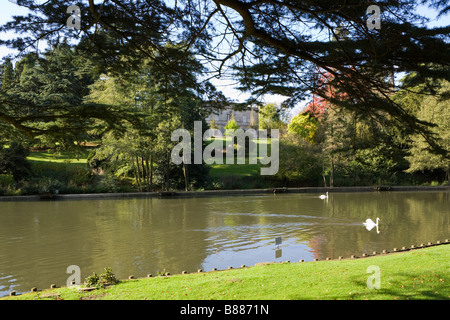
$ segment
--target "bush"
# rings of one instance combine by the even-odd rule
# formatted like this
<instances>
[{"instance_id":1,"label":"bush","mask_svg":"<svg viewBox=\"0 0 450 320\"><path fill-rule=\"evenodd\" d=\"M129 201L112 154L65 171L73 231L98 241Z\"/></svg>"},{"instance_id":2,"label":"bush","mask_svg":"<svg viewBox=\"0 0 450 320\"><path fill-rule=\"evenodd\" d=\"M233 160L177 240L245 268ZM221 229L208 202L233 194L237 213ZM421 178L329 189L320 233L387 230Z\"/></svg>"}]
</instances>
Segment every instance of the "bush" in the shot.
<instances>
[{"instance_id":1,"label":"bush","mask_svg":"<svg viewBox=\"0 0 450 320\"><path fill-rule=\"evenodd\" d=\"M100 278L99 276L95 271L92 275L88 276L85 280L85 285L88 287L93 287L98 286Z\"/></svg>"},{"instance_id":2,"label":"bush","mask_svg":"<svg viewBox=\"0 0 450 320\"><path fill-rule=\"evenodd\" d=\"M28 180L21 183L20 193L24 195L43 194L47 193L56 194L56 191L60 192L64 186L62 182L57 179L49 177L44 177L42 178L32 178Z\"/></svg>"},{"instance_id":3,"label":"bush","mask_svg":"<svg viewBox=\"0 0 450 320\"><path fill-rule=\"evenodd\" d=\"M39 187L39 193L49 193L54 194L58 192L60 192L59 191L63 185L58 179L50 178L51 177L47 177L41 180L40 180L38 185Z\"/></svg>"},{"instance_id":4,"label":"bush","mask_svg":"<svg viewBox=\"0 0 450 320\"><path fill-rule=\"evenodd\" d=\"M31 195L38 194L39 192L39 181L36 179L29 179L31 180L24 181L22 182L20 190L22 195Z\"/></svg>"},{"instance_id":5,"label":"bush","mask_svg":"<svg viewBox=\"0 0 450 320\"><path fill-rule=\"evenodd\" d=\"M101 176L96 188L99 192L118 192L120 189L120 179L112 175L108 174Z\"/></svg>"},{"instance_id":6,"label":"bush","mask_svg":"<svg viewBox=\"0 0 450 320\"><path fill-rule=\"evenodd\" d=\"M56 179L66 184L72 181L76 185L82 185L90 183L92 180L93 176L89 169L84 166L70 164L50 162L43 162L41 163L33 163L31 172L33 177L38 178L44 178L44 177Z\"/></svg>"},{"instance_id":7,"label":"bush","mask_svg":"<svg viewBox=\"0 0 450 320\"><path fill-rule=\"evenodd\" d=\"M235 120L234 115L235 114L233 114L228 122L224 128L225 131L224 135L226 136L227 134L227 130L232 130L234 131L240 128L240 127Z\"/></svg>"},{"instance_id":8,"label":"bush","mask_svg":"<svg viewBox=\"0 0 450 320\"><path fill-rule=\"evenodd\" d=\"M303 185L308 186L317 186L320 184L322 176L322 160L319 147L306 142L301 138L292 135L281 138L280 140L279 151L279 170L275 176L276 179L284 182L285 186L299 186Z\"/></svg>"},{"instance_id":9,"label":"bush","mask_svg":"<svg viewBox=\"0 0 450 320\"><path fill-rule=\"evenodd\" d=\"M241 175L231 174L212 178L208 185L207 184L206 189L213 190L217 190L224 189L222 190L243 189L258 189L263 188L278 187L283 186L282 181L279 181L271 176L251 175L247 175L243 176Z\"/></svg>"},{"instance_id":10,"label":"bush","mask_svg":"<svg viewBox=\"0 0 450 320\"><path fill-rule=\"evenodd\" d=\"M12 143L7 149L0 145L0 173L9 174L14 176L15 181L20 181L27 177L30 173L31 168L30 164L26 159L29 154L29 150L25 147L19 143Z\"/></svg>"},{"instance_id":11,"label":"bush","mask_svg":"<svg viewBox=\"0 0 450 320\"><path fill-rule=\"evenodd\" d=\"M118 281L113 273L111 268L107 267L106 266L104 273L103 272L100 276L100 282L105 283L112 284L116 284Z\"/></svg>"},{"instance_id":12,"label":"bush","mask_svg":"<svg viewBox=\"0 0 450 320\"><path fill-rule=\"evenodd\" d=\"M9 174L0 174L0 187L4 188L8 188L13 186L15 182L14 177L13 175Z\"/></svg>"},{"instance_id":13,"label":"bush","mask_svg":"<svg viewBox=\"0 0 450 320\"><path fill-rule=\"evenodd\" d=\"M116 278L112 271L112 269L108 267L106 267L104 272L100 275L99 275L95 272L90 276L85 279L85 285L89 287L101 287L107 284L115 284L119 282Z\"/></svg>"},{"instance_id":14,"label":"bush","mask_svg":"<svg viewBox=\"0 0 450 320\"><path fill-rule=\"evenodd\" d=\"M94 177L90 170L84 166L71 164L48 162L32 163L31 177L28 181L23 183L24 188L22 188L23 193L30 194L42 192L41 190L50 188L53 183L53 189L59 190L62 193L66 193L79 192L85 190L92 185L93 177Z\"/></svg>"}]
</instances>

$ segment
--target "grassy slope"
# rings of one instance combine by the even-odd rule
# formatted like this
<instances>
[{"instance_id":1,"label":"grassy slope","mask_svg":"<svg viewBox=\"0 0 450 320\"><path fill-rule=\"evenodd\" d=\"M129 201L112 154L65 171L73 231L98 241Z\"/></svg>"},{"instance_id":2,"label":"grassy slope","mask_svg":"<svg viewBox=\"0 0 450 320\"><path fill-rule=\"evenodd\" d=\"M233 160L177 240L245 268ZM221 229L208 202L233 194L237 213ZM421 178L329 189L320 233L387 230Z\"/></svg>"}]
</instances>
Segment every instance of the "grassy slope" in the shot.
<instances>
[{"instance_id":1,"label":"grassy slope","mask_svg":"<svg viewBox=\"0 0 450 320\"><path fill-rule=\"evenodd\" d=\"M244 176L259 175L261 166L260 162L259 149L259 144L264 143L258 140L256 149L257 155L257 164L248 164L248 157L246 157L246 163L237 165L237 157L235 151L235 155L233 164L226 164L226 154L223 155L223 164L214 164L210 165L210 177L222 178L221 177L234 175L239 176ZM267 145L268 154L270 155L270 141L266 141ZM225 138L214 138L218 140L222 140L225 148L226 146L226 142ZM249 148L248 144L246 144L245 148Z\"/></svg>"},{"instance_id":2,"label":"grassy slope","mask_svg":"<svg viewBox=\"0 0 450 320\"><path fill-rule=\"evenodd\" d=\"M234 164L226 164L226 158L224 154L223 160L225 164L214 164L210 166L210 176L218 178L231 175L244 176L257 175L260 171L260 163L254 164L247 164L236 165L237 161L235 156ZM56 153L52 152L33 152L26 158L31 162L36 164L46 162L61 163L75 165L81 165L85 166L87 162L87 152L78 159L73 153L67 152ZM223 138L216 138L225 141ZM268 147L270 153L270 144ZM247 163L248 159L246 159Z\"/></svg>"},{"instance_id":3,"label":"grassy slope","mask_svg":"<svg viewBox=\"0 0 450 320\"><path fill-rule=\"evenodd\" d=\"M68 152L55 153L53 152L31 152L27 159L33 162L51 162L62 163L81 164L85 165L87 162L87 154L79 157L81 158L76 158L72 153Z\"/></svg>"},{"instance_id":4,"label":"grassy slope","mask_svg":"<svg viewBox=\"0 0 450 320\"><path fill-rule=\"evenodd\" d=\"M308 262L304 263L278 263L231 270L128 280L106 289L102 289L80 294L76 288L62 288L17 296L13 299L35 299L47 292L59 292L61 299L78 299L82 298L97 299L166 299L187 300L208 299L229 299L233 300L252 299L278 300L283 299L367 299L372 300L385 299L389 300L404 299L450 299L449 273L450 267L450 245L443 245L405 252L353 260ZM380 268L381 289L369 289L366 284L371 273L367 273L367 268L373 264Z\"/></svg>"}]
</instances>

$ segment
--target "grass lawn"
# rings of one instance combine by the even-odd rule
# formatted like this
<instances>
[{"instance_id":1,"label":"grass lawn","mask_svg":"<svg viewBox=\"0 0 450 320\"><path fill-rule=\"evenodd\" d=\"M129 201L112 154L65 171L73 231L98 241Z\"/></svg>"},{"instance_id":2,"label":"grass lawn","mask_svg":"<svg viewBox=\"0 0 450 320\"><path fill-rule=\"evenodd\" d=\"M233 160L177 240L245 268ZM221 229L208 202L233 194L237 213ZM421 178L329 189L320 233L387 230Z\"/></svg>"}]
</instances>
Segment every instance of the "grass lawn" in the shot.
<instances>
[{"instance_id":1,"label":"grass lawn","mask_svg":"<svg viewBox=\"0 0 450 320\"><path fill-rule=\"evenodd\" d=\"M31 152L27 159L31 162L37 164L47 162L75 165L81 165L85 166L87 162L87 153L76 158L75 154L68 152L61 152L61 153L34 151L36 152ZM224 155L224 164L216 164L210 165L210 176L219 178L225 176L233 175L246 176L255 175L259 174L260 170L260 164L244 164L240 165L232 164L225 164L226 160ZM236 162L236 156L235 158L235 164Z\"/></svg>"},{"instance_id":2,"label":"grass lawn","mask_svg":"<svg viewBox=\"0 0 450 320\"><path fill-rule=\"evenodd\" d=\"M422 249L358 259L351 259L297 263L276 263L236 269L183 275L161 276L123 281L109 288L80 293L76 286L45 290L35 293L29 293L13 297L6 297L2 299L42 299L42 295L52 292L59 294L59 299L75 300L86 299L135 300L141 299L160 300L200 300L204 299L255 300L281 300L288 299L299 300L320 299L355 300L440 299L450 299L449 273L450 267L450 245L441 245ZM368 272L368 266L378 266L380 273L380 289L368 289L367 280L375 274Z\"/></svg>"},{"instance_id":3,"label":"grass lawn","mask_svg":"<svg viewBox=\"0 0 450 320\"><path fill-rule=\"evenodd\" d=\"M248 164L249 160L247 156L244 164L237 164L237 155L235 150L234 160L232 164L226 164L226 154L223 155L223 164L217 164L209 165L210 169L210 177L220 178L226 176L243 176L241 177L256 175L260 175L260 171L261 163L260 165L259 147L261 143L267 143L267 151L269 155L271 151L270 140L263 142L258 140L256 145L257 151L257 164ZM226 148L226 142L225 137L217 137L214 139L223 141L224 148ZM246 144L245 146L248 150L249 146L250 145Z\"/></svg>"},{"instance_id":4,"label":"grass lawn","mask_svg":"<svg viewBox=\"0 0 450 320\"><path fill-rule=\"evenodd\" d=\"M236 175L241 176L250 176L260 174L260 164L242 164L238 165L234 164L212 164L214 165L209 165L210 169L210 177L220 178L226 176Z\"/></svg>"},{"instance_id":5,"label":"grass lawn","mask_svg":"<svg viewBox=\"0 0 450 320\"><path fill-rule=\"evenodd\" d=\"M211 177L220 178L226 176L246 176L259 175L261 165L259 162L259 157L257 158L258 164L248 164L248 158L246 158L246 164L237 164L237 157L235 152L234 164L226 164L226 157L224 153L223 160L224 164L216 164L210 165L210 173ZM75 165L86 165L87 161L88 152L78 156L70 152L60 152L60 153L40 151L35 151L30 153L30 155L26 158L33 163L37 164L45 162L61 163ZM225 138L218 138L220 137L214 139L222 140L224 144L224 148L226 147L225 142ZM267 147L270 155L270 140ZM258 147L259 149L259 144L263 142L259 142ZM247 149L248 145L246 145Z\"/></svg>"},{"instance_id":6,"label":"grass lawn","mask_svg":"<svg viewBox=\"0 0 450 320\"><path fill-rule=\"evenodd\" d=\"M58 153L50 152L31 152L27 159L32 162L49 162L73 164L81 164L86 165L87 161L87 157L88 153L81 155L77 158L73 153L69 152L62 152Z\"/></svg>"}]
</instances>

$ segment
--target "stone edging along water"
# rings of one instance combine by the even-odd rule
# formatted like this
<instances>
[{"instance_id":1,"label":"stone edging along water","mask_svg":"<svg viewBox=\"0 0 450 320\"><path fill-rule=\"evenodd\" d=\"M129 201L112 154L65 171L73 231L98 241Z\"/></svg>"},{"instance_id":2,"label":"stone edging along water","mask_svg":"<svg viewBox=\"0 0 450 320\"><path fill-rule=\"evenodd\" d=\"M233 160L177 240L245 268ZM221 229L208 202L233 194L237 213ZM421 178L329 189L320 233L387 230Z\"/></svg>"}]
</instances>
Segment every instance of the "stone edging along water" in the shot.
<instances>
[{"instance_id":1,"label":"stone edging along water","mask_svg":"<svg viewBox=\"0 0 450 320\"><path fill-rule=\"evenodd\" d=\"M380 253L376 252L369 254L364 253L360 256L352 255L350 256L350 260L354 260L354 259L371 257L381 255L404 252L412 250L416 250L430 247L439 245L450 244L450 239L446 239L442 242L437 240L435 243L430 242L426 243L422 243L418 246L412 245L409 247L393 248L393 251L384 250ZM214 268L210 271L205 271L201 269L198 270L197 273L213 272L221 271L225 271L234 269L231 265L228 269L220 270ZM283 263L290 263L290 260L282 262L266 262L256 263L255 266L274 264ZM79 291L89 291L97 289L96 287L86 287L88 288L79 287ZM126 280L119 280L121 281L136 280L141 279L131 274ZM341 261L345 259L344 257L340 256L336 259L326 258L325 261L337 260ZM41 291L37 287L32 287L30 292L34 292ZM241 265L240 268L235 268L238 269L247 268L251 268L252 266ZM10 291L10 296L16 296L18 292L14 291ZM171 276L170 271L160 275L161 276ZM51 284L49 289L53 289L57 288L56 284ZM312 261L305 263L313 263L319 261L317 258ZM181 275L185 275L189 273L182 270ZM50 293L47 297L52 297L57 294ZM152 274L148 274L146 278L154 276ZM304 263L303 259L297 263Z\"/></svg>"},{"instance_id":2,"label":"stone edging along water","mask_svg":"<svg viewBox=\"0 0 450 320\"><path fill-rule=\"evenodd\" d=\"M248 189L213 190L195 191L180 191L142 192L120 193L100 193L78 194L49 194L18 196L0 196L0 201L27 201L50 200L71 200L94 199L134 198L148 198L157 197L161 198L178 197L222 196L243 195L270 194L293 193L311 193L334 192L373 192L396 191L450 191L450 186L359 186L355 187L312 187L290 188L284 187L280 188Z\"/></svg>"}]
</instances>

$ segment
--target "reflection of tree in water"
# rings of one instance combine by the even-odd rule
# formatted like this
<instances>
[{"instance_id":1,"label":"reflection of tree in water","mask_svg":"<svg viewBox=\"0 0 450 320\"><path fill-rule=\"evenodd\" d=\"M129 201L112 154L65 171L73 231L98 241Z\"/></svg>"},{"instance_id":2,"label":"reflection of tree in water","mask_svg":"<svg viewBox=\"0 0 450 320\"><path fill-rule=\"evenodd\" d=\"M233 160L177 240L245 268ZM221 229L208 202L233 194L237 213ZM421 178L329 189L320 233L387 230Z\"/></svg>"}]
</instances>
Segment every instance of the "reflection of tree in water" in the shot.
<instances>
[{"instance_id":1,"label":"reflection of tree in water","mask_svg":"<svg viewBox=\"0 0 450 320\"><path fill-rule=\"evenodd\" d=\"M350 223L362 223L366 219L380 217L381 220L379 224L380 234L358 226L353 229L343 228L339 226L325 229L328 242L322 244L321 250L324 256L349 256L353 254L371 253L375 251L390 250L395 247L408 246L422 242L433 241L446 237L450 234L449 205L450 200L447 192L388 192L384 193L353 193L334 194L327 209L327 216L346 220Z\"/></svg>"},{"instance_id":2,"label":"reflection of tree in water","mask_svg":"<svg viewBox=\"0 0 450 320\"><path fill-rule=\"evenodd\" d=\"M118 267L124 270L133 270L141 276L151 273L153 274L164 269L172 273L180 273L184 270L193 271L198 269L200 263L205 257L205 249L204 234L195 230L205 229L207 221L200 209L198 213L194 211L196 199L154 199L136 199L116 202L116 214L120 221L114 234L110 233L109 242L106 247L110 250L112 255L120 255L120 263Z\"/></svg>"},{"instance_id":3,"label":"reflection of tree in water","mask_svg":"<svg viewBox=\"0 0 450 320\"><path fill-rule=\"evenodd\" d=\"M328 202L321 201L317 195L301 194L278 195L273 197L259 196L213 198L208 226L208 238L216 253L228 248L233 240L258 245L265 241L270 243L277 235L297 239L297 243L308 243L315 258L324 259L328 257L336 258L340 256L349 257L354 254L370 253L420 242L432 241L437 236L445 237L449 231L448 210L449 199L446 193L438 192L405 193L401 192L379 193L367 192L369 193L333 193ZM380 234L365 229L361 223L368 218L381 217ZM433 217L424 213L434 211Z\"/></svg>"}]
</instances>

